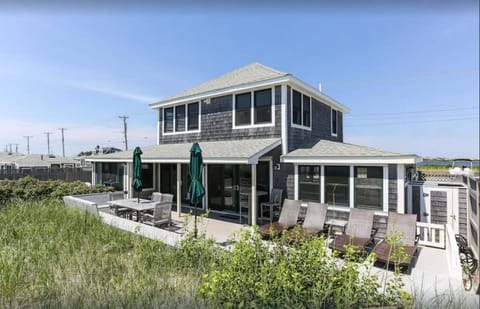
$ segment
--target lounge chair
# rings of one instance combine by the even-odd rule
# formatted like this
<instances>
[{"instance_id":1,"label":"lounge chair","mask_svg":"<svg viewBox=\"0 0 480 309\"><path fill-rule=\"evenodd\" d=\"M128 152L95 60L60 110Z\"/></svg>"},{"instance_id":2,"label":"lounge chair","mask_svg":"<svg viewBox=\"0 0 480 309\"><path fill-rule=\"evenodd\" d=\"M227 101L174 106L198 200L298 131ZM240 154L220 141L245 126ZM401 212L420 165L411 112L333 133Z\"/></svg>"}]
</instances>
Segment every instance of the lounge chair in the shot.
<instances>
[{"instance_id":1,"label":"lounge chair","mask_svg":"<svg viewBox=\"0 0 480 309\"><path fill-rule=\"evenodd\" d=\"M280 208L283 191L282 189L274 188L273 188L270 195L270 199L268 202L264 202L260 204L261 206L261 215L263 219L264 211L264 207L268 207L269 211L269 215L270 223L272 223L275 210Z\"/></svg>"},{"instance_id":2,"label":"lounge chair","mask_svg":"<svg viewBox=\"0 0 480 309\"><path fill-rule=\"evenodd\" d=\"M266 237L271 236L271 237L280 235L284 231L296 225L298 218L300 210L301 204L301 200L296 200L284 199L283 206L280 214L279 221L267 224L260 227L260 233Z\"/></svg>"},{"instance_id":3,"label":"lounge chair","mask_svg":"<svg viewBox=\"0 0 480 309\"><path fill-rule=\"evenodd\" d=\"M143 216L143 223L154 226L159 226L167 224L169 227L171 224L171 211L173 198L173 194L162 194L162 200L156 203L152 214L145 213Z\"/></svg>"},{"instance_id":4,"label":"lounge chair","mask_svg":"<svg viewBox=\"0 0 480 309\"><path fill-rule=\"evenodd\" d=\"M294 229L289 231L288 236L293 242L297 242L317 235L321 233L326 231L324 228L328 205L320 203L312 202L308 202L308 205L304 221L300 229Z\"/></svg>"},{"instance_id":5,"label":"lounge chair","mask_svg":"<svg viewBox=\"0 0 480 309\"><path fill-rule=\"evenodd\" d=\"M372 230L374 214L373 210L358 209L354 208L350 210L349 219L343 234L336 236L332 243L330 244L330 248L343 254L347 251L346 245L353 245L363 251L368 244L373 241L373 237L376 231L377 230Z\"/></svg>"},{"instance_id":6,"label":"lounge chair","mask_svg":"<svg viewBox=\"0 0 480 309\"><path fill-rule=\"evenodd\" d=\"M406 260L400 263L400 267L407 267L407 273L409 273L411 269L412 259L417 249L418 237L416 234L416 228L417 214L401 214L393 212L390 212L388 216L387 228L386 235L389 235L393 232L399 232L401 237L398 243L404 248L406 255ZM393 252L392 247L387 241L383 240L372 250L376 255L376 259L380 262L393 264L395 261L392 260L391 256Z\"/></svg>"}]
</instances>

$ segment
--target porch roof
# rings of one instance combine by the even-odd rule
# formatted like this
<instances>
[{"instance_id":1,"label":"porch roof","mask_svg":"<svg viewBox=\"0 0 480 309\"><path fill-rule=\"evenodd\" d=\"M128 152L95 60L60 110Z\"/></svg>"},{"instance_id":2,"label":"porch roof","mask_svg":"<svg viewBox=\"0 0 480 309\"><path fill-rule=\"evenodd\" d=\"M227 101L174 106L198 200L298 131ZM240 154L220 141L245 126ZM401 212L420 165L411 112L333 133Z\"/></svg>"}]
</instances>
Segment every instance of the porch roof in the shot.
<instances>
[{"instance_id":1,"label":"porch roof","mask_svg":"<svg viewBox=\"0 0 480 309\"><path fill-rule=\"evenodd\" d=\"M287 163L310 164L413 164L423 161L420 157L414 154L405 154L390 152L368 147L345 143L326 140L321 140L313 144L307 144L285 155L281 156L281 162Z\"/></svg>"},{"instance_id":2,"label":"porch roof","mask_svg":"<svg viewBox=\"0 0 480 309\"><path fill-rule=\"evenodd\" d=\"M260 157L281 144L281 140L277 138L275 139L256 139L223 141L216 141L200 142L199 144L202 150L203 159L204 163L220 163L243 164L250 164L257 163ZM188 163L190 156L190 149L193 143L183 143L179 144L164 144L149 146L143 148L142 162L147 163ZM118 152L110 154L98 155L86 159L87 161L96 162L132 162L133 150Z\"/></svg>"}]
</instances>

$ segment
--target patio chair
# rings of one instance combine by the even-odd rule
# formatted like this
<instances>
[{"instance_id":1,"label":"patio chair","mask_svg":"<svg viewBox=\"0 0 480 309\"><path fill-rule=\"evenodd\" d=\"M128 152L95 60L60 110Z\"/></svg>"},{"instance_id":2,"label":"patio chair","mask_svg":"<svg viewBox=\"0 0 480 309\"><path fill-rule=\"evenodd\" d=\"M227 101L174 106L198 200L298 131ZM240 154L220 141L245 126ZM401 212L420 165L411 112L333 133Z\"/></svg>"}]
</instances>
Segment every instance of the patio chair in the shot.
<instances>
[{"instance_id":1,"label":"patio chair","mask_svg":"<svg viewBox=\"0 0 480 309\"><path fill-rule=\"evenodd\" d=\"M283 205L280 216L278 221L261 226L259 232L265 237L271 237L280 235L284 231L296 225L298 218L300 210L301 204L301 200L296 200L284 199Z\"/></svg>"},{"instance_id":2,"label":"patio chair","mask_svg":"<svg viewBox=\"0 0 480 309\"><path fill-rule=\"evenodd\" d=\"M400 263L400 267L407 267L407 273L409 273L411 269L412 260L417 250L417 246L419 238L416 234L416 228L417 214L401 214L393 212L389 212L388 217L386 236L396 232L400 233L400 240L397 242L404 248L406 255L406 259ZM389 263L392 264L396 261L392 260L393 247L384 240L380 241L373 250L376 255L376 260L385 264Z\"/></svg>"},{"instance_id":3,"label":"patio chair","mask_svg":"<svg viewBox=\"0 0 480 309\"><path fill-rule=\"evenodd\" d=\"M349 219L343 234L336 236L332 243L330 243L330 248L342 254L347 252L346 246L351 245L357 248L362 252L369 243L373 242L373 237L376 233L376 229L372 229L374 216L374 210L369 210L352 208L350 211Z\"/></svg>"},{"instance_id":4,"label":"patio chair","mask_svg":"<svg viewBox=\"0 0 480 309\"><path fill-rule=\"evenodd\" d=\"M154 226L159 226L167 224L167 226L171 226L171 211L173 199L173 194L163 194L162 197L163 200L156 203L152 214L145 213L143 216L143 223Z\"/></svg>"},{"instance_id":5,"label":"patio chair","mask_svg":"<svg viewBox=\"0 0 480 309\"><path fill-rule=\"evenodd\" d=\"M326 232L326 229L324 228L328 205L327 204L312 202L308 202L308 205L304 221L300 229L294 229L289 231L288 236L293 242L296 242L310 238L310 237L318 235L322 232Z\"/></svg>"},{"instance_id":6,"label":"patio chair","mask_svg":"<svg viewBox=\"0 0 480 309\"><path fill-rule=\"evenodd\" d=\"M264 202L260 204L261 210L261 215L263 219L264 211L264 207L268 207L269 209L269 215L270 223L272 223L275 209L280 209L281 202L283 191L282 189L274 188L273 188L270 195L270 199L268 202Z\"/></svg>"},{"instance_id":7,"label":"patio chair","mask_svg":"<svg viewBox=\"0 0 480 309\"><path fill-rule=\"evenodd\" d=\"M127 208L119 207L111 205L110 204L110 208L114 211L115 215L127 218L128 217L132 218L131 217L131 210ZM119 200L124 199L124 192L120 191L117 191L113 192L109 192L108 195L109 201Z\"/></svg>"}]
</instances>

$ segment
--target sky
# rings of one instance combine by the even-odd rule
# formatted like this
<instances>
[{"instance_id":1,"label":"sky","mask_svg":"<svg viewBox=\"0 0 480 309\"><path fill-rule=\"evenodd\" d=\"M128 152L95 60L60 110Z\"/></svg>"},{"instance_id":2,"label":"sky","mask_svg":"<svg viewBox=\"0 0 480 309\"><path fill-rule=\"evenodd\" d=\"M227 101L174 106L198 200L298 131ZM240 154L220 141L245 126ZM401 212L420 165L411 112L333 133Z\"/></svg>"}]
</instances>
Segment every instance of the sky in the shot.
<instances>
[{"instance_id":1,"label":"sky","mask_svg":"<svg viewBox=\"0 0 480 309\"><path fill-rule=\"evenodd\" d=\"M47 132L51 132L50 139L51 153L62 155L61 128L65 128L65 150L67 155L74 155L83 150L92 150L96 145L123 148L123 121L119 116L127 116L128 148L155 144L157 115L148 104L253 62L259 62L283 72L288 72L316 87L321 82L323 91L352 110L344 119L344 141L391 151L430 157L479 157L479 1L464 1L459 5L434 6L429 1L416 8L412 3L402 6L366 6L302 5L266 3L258 7L248 3L243 6L230 7L208 2L204 7L136 4L96 7L92 2L82 7L58 7L51 3L43 6L13 5L0 8L0 152L8 144L25 154L30 135L30 153L47 153Z\"/></svg>"}]
</instances>

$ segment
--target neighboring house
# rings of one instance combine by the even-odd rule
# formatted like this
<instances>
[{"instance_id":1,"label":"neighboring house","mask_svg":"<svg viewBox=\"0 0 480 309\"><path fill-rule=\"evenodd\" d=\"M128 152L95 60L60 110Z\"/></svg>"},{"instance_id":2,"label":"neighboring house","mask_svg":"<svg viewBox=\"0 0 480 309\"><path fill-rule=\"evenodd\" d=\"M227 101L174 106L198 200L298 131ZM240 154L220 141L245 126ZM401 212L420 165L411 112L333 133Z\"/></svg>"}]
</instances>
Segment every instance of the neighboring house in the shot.
<instances>
[{"instance_id":1,"label":"neighboring house","mask_svg":"<svg viewBox=\"0 0 480 309\"><path fill-rule=\"evenodd\" d=\"M189 150L193 142L199 142L202 149L205 168L203 183L207 189L202 208L228 216L250 214L251 223L257 222L258 199L247 199L261 192L270 192L272 188L281 188L287 198L328 203L333 216L346 218L350 208L366 208L377 210L376 225L384 230L388 211L406 212L406 187L416 163L422 159L414 154L400 154L343 142L344 114L350 112L347 107L291 74L278 71L258 63L253 63L175 95L149 105L158 114L157 145L142 148L143 176L146 197L153 191L172 193L177 197L177 205L188 205L188 172ZM132 197L132 150L96 156L86 159L95 162L92 175L93 183L100 184L109 181L123 183L123 187ZM251 211L245 212L245 195Z\"/></svg>"},{"instance_id":2,"label":"neighboring house","mask_svg":"<svg viewBox=\"0 0 480 309\"><path fill-rule=\"evenodd\" d=\"M34 154L27 155L19 154L11 154L9 155L0 155L0 171L8 172L14 170L18 171L21 173L25 172L34 171L53 169L74 168L80 164L72 158L68 157L57 157L52 155Z\"/></svg>"}]
</instances>

